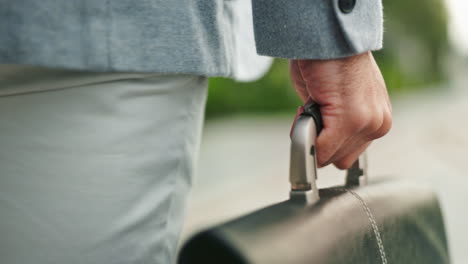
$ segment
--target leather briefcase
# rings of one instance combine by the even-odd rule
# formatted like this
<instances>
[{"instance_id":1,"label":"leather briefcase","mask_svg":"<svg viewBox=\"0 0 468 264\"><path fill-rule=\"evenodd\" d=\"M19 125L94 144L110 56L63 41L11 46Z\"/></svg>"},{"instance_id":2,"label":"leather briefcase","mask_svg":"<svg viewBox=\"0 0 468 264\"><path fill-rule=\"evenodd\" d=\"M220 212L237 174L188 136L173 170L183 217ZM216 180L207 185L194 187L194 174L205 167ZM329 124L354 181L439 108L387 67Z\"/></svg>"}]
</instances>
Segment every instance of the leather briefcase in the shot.
<instances>
[{"instance_id":1,"label":"leather briefcase","mask_svg":"<svg viewBox=\"0 0 468 264\"><path fill-rule=\"evenodd\" d=\"M298 118L292 133L290 172L291 191L289 200L264 208L234 220L199 233L192 237L182 248L179 254L178 262L182 264L193 263L269 263L293 264L300 263L384 263L413 264L450 263L443 219L437 198L431 190L418 184L411 184L394 181L368 182L364 161L361 157L348 172L345 186L317 190L316 182L315 139L321 129L321 118L317 105L312 104L304 107L304 111Z\"/></svg>"}]
</instances>

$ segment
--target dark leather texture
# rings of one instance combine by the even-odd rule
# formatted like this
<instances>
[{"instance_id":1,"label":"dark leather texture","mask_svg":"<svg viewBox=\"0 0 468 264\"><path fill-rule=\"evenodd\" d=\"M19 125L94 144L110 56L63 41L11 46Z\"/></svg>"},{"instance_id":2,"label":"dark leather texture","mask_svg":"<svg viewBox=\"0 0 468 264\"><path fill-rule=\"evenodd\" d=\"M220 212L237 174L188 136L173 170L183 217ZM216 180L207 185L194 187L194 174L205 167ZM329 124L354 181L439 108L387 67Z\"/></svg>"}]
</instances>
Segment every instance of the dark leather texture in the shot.
<instances>
[{"instance_id":1,"label":"dark leather texture","mask_svg":"<svg viewBox=\"0 0 468 264\"><path fill-rule=\"evenodd\" d=\"M179 263L285 263L325 263L329 264L342 263L409 263L414 264L449 263L449 255L442 214L435 194L427 188L400 182L382 182L352 189L334 188L320 190L320 201L312 205L306 205L289 200L259 210L237 219L197 234L184 245L179 255Z\"/></svg>"}]
</instances>

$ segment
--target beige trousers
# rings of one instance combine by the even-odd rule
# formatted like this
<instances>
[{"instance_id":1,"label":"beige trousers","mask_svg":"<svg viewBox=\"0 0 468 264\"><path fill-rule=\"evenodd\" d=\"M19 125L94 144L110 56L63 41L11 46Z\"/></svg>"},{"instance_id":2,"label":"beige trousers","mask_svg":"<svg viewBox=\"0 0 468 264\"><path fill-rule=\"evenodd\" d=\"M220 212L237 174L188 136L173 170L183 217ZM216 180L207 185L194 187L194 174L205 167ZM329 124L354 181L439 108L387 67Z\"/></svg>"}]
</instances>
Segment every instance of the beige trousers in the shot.
<instances>
[{"instance_id":1,"label":"beige trousers","mask_svg":"<svg viewBox=\"0 0 468 264\"><path fill-rule=\"evenodd\" d=\"M53 264L174 263L179 234L183 223L185 201L190 187L194 161L199 146L207 87L207 78L187 75L167 75L124 73L97 73L56 70L25 66L4 66L0 67L0 264Z\"/></svg>"}]
</instances>

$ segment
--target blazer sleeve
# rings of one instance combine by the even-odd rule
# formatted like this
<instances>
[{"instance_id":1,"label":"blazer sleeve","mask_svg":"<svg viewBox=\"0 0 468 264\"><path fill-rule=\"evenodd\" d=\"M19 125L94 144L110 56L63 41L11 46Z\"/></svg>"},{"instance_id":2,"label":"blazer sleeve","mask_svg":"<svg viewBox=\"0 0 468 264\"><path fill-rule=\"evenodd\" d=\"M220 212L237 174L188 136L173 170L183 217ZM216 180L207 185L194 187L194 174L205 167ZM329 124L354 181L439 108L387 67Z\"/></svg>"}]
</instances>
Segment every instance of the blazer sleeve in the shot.
<instances>
[{"instance_id":1,"label":"blazer sleeve","mask_svg":"<svg viewBox=\"0 0 468 264\"><path fill-rule=\"evenodd\" d=\"M372 50L377 50L382 47L383 29L382 0L252 0L253 18L257 53L261 55L294 59L332 59L350 56Z\"/></svg>"}]
</instances>

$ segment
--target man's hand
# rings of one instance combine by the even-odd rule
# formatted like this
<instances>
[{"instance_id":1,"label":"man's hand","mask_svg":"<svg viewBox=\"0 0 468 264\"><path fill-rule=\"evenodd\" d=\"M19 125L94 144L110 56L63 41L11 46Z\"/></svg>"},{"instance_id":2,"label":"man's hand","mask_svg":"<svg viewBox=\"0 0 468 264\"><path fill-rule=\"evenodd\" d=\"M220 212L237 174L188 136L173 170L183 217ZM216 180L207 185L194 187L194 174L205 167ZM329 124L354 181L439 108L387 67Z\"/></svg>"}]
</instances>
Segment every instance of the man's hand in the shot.
<instances>
[{"instance_id":1,"label":"man's hand","mask_svg":"<svg viewBox=\"0 0 468 264\"><path fill-rule=\"evenodd\" d=\"M331 60L290 60L291 77L296 90L304 102L311 100L320 105L324 127L316 142L318 166L322 167L332 163L340 169L348 169L373 140L383 136L390 130L392 122L392 110L385 83L371 52L367 52L347 58Z\"/></svg>"}]
</instances>

